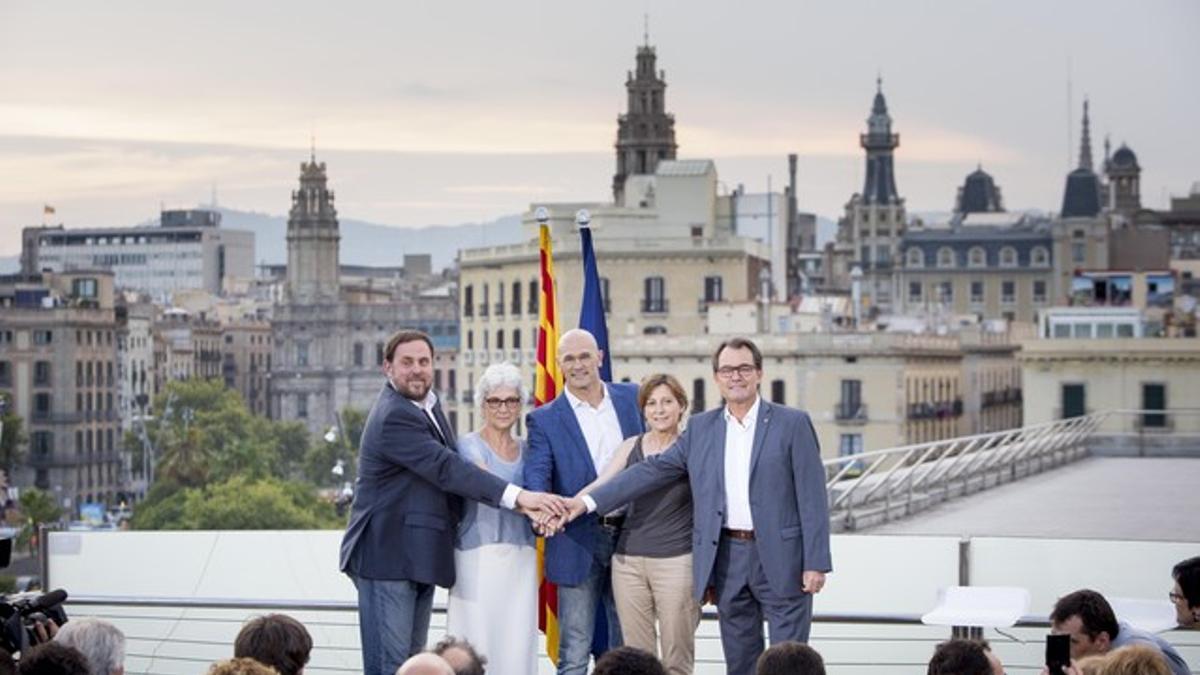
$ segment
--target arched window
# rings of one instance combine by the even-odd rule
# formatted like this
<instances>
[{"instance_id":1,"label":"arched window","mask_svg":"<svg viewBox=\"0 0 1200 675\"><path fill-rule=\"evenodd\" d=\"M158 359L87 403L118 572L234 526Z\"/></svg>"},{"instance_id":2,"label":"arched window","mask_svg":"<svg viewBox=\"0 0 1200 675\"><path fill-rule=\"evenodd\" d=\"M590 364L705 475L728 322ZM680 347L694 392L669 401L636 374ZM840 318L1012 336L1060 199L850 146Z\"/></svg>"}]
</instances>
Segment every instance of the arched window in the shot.
<instances>
[{"instance_id":1,"label":"arched window","mask_svg":"<svg viewBox=\"0 0 1200 675\"><path fill-rule=\"evenodd\" d=\"M1001 267L1016 267L1017 265L1018 258L1016 249L1010 246L1007 246L1001 249L999 258Z\"/></svg>"},{"instance_id":2,"label":"arched window","mask_svg":"<svg viewBox=\"0 0 1200 675\"><path fill-rule=\"evenodd\" d=\"M1042 246L1037 246L1032 249L1031 254L1031 264L1035 266L1045 266L1049 265L1049 257L1048 250Z\"/></svg>"},{"instance_id":3,"label":"arched window","mask_svg":"<svg viewBox=\"0 0 1200 675\"><path fill-rule=\"evenodd\" d=\"M949 247L942 247L938 250L937 259L937 266L940 268L951 268L955 266L955 252Z\"/></svg>"},{"instance_id":4,"label":"arched window","mask_svg":"<svg viewBox=\"0 0 1200 675\"><path fill-rule=\"evenodd\" d=\"M968 257L968 265L971 267L984 267L987 265L986 254L985 250L979 246L974 246L969 250Z\"/></svg>"},{"instance_id":5,"label":"arched window","mask_svg":"<svg viewBox=\"0 0 1200 675\"><path fill-rule=\"evenodd\" d=\"M925 265L923 250L915 246L908 249L906 255L906 266L912 268L917 268L924 267Z\"/></svg>"}]
</instances>

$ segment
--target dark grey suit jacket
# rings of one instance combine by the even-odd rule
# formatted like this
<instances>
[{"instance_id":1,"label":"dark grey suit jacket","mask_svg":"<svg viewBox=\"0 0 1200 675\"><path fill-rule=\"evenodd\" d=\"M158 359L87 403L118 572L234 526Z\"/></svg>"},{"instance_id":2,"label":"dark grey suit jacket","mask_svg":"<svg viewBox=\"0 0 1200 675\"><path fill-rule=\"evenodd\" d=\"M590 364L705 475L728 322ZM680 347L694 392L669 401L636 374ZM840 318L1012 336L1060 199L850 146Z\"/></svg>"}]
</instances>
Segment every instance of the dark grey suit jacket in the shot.
<instances>
[{"instance_id":1,"label":"dark grey suit jacket","mask_svg":"<svg viewBox=\"0 0 1200 675\"><path fill-rule=\"evenodd\" d=\"M760 403L752 452L749 497L759 557L768 583L780 597L799 597L802 593L802 574L804 570L831 571L829 514L824 471L815 434L807 413L764 401ZM724 407L692 417L684 433L671 448L634 465L591 493L600 514L686 475L690 481L694 512L693 555L694 595L699 600L710 585L725 513L724 449L725 433Z\"/></svg>"},{"instance_id":2,"label":"dark grey suit jacket","mask_svg":"<svg viewBox=\"0 0 1200 675\"><path fill-rule=\"evenodd\" d=\"M386 384L367 418L361 440L355 494L349 524L341 545L340 567L343 572L362 578L412 581L450 587L455 581L453 547L461 503L459 495L497 507L508 483L461 458L454 449L454 435L439 406L434 411L449 445L443 445L426 413Z\"/></svg>"}]
</instances>

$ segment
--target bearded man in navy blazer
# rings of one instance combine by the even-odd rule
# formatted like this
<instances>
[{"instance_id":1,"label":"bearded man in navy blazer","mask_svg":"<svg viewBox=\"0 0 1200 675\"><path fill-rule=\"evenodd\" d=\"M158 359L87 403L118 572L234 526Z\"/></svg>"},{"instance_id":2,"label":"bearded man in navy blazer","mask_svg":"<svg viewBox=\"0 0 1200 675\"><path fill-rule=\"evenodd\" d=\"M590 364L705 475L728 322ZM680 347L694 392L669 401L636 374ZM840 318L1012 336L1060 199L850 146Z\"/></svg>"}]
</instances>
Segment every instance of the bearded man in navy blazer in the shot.
<instances>
[{"instance_id":1,"label":"bearded man in navy blazer","mask_svg":"<svg viewBox=\"0 0 1200 675\"><path fill-rule=\"evenodd\" d=\"M596 479L615 454L624 439L643 432L642 417L637 404L638 385L605 383L599 378L602 354L592 333L574 328L561 335L557 348L557 361L564 376L565 390L551 403L532 411L527 417L528 441L523 471L526 489L572 496ZM587 671L595 627L598 603L604 604L609 647L621 646L621 635L612 594L611 560L624 513L610 509L569 523L564 532L545 541L545 577L558 586L559 674L584 675Z\"/></svg>"},{"instance_id":2,"label":"bearded man in navy blazer","mask_svg":"<svg viewBox=\"0 0 1200 675\"><path fill-rule=\"evenodd\" d=\"M356 489L350 520L340 551L340 569L352 578L357 588L364 674L369 675L393 675L404 661L425 648L435 586L451 587L456 580L453 546L463 496L496 507L519 508L539 519L564 511L561 498L523 490L461 458L455 450L455 437L432 389L433 343L424 332L401 330L387 342L383 370L388 379L366 420L360 443Z\"/></svg>"},{"instance_id":3,"label":"bearded man in navy blazer","mask_svg":"<svg viewBox=\"0 0 1200 675\"><path fill-rule=\"evenodd\" d=\"M812 595L820 591L831 568L829 514L824 470L814 430L807 413L761 400L757 389L762 377L762 356L757 346L746 338L733 338L720 344L713 357L714 378L727 405L693 416L676 444L662 453L635 464L589 494L570 501L572 515L593 511L604 512L686 475L692 488L694 516L693 549L693 589L696 599L715 600L728 674L753 675L758 657L763 651L762 621L766 618L771 643L793 640L807 643L812 615Z\"/></svg>"}]
</instances>

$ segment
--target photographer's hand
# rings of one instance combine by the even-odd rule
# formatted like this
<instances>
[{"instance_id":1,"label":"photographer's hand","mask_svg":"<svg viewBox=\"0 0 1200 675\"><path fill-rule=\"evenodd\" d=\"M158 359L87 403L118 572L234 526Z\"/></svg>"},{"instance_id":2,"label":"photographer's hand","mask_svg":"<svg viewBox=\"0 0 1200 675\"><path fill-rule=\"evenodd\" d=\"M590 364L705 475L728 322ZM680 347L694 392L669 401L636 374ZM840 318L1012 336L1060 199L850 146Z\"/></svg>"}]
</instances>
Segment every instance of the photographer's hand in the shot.
<instances>
[{"instance_id":1,"label":"photographer's hand","mask_svg":"<svg viewBox=\"0 0 1200 675\"><path fill-rule=\"evenodd\" d=\"M47 619L44 621L39 621L35 622L34 631L37 637L38 644L48 642L54 638L60 628L53 619Z\"/></svg>"}]
</instances>

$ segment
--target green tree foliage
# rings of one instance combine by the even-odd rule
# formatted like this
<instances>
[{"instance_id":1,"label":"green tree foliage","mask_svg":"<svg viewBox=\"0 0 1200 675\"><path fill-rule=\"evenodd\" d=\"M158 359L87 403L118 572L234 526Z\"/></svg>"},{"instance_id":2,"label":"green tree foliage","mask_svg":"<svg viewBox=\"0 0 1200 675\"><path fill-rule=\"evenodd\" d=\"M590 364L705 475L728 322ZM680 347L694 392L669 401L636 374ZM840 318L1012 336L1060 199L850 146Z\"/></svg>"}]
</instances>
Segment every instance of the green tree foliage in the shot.
<instances>
[{"instance_id":1,"label":"green tree foliage","mask_svg":"<svg viewBox=\"0 0 1200 675\"><path fill-rule=\"evenodd\" d=\"M18 538L18 547L23 547L29 545L33 535L41 524L55 522L61 517L62 511L56 503L54 497L50 494L34 488L21 490L20 505L26 519Z\"/></svg>"},{"instance_id":2,"label":"green tree foliage","mask_svg":"<svg viewBox=\"0 0 1200 675\"><path fill-rule=\"evenodd\" d=\"M145 508L140 508L134 516L133 526L137 529L196 530L313 529L339 528L345 524L335 516L333 505L317 498L311 486L269 478L234 477L226 481L199 488L185 488Z\"/></svg>"},{"instance_id":3,"label":"green tree foliage","mask_svg":"<svg viewBox=\"0 0 1200 675\"><path fill-rule=\"evenodd\" d=\"M23 455L21 448L28 440L23 431L23 419L12 410L12 402L7 396L0 394L0 407L4 412L0 417L0 423L2 427L0 431L0 469L11 474L12 468L20 463Z\"/></svg>"},{"instance_id":4,"label":"green tree foliage","mask_svg":"<svg viewBox=\"0 0 1200 675\"><path fill-rule=\"evenodd\" d=\"M319 486L338 487L344 481L354 482L355 478L356 457L366 419L366 412L353 408L345 408L340 415L344 431L339 429L332 442L323 438L316 440L308 450L303 462L303 474L306 479ZM331 472L340 459L343 464L343 474L340 478Z\"/></svg>"}]
</instances>

